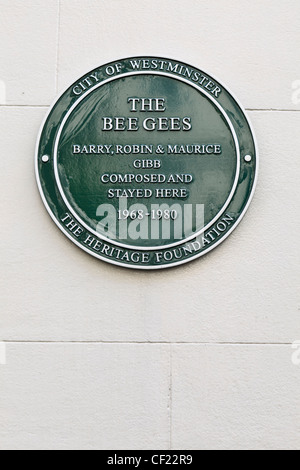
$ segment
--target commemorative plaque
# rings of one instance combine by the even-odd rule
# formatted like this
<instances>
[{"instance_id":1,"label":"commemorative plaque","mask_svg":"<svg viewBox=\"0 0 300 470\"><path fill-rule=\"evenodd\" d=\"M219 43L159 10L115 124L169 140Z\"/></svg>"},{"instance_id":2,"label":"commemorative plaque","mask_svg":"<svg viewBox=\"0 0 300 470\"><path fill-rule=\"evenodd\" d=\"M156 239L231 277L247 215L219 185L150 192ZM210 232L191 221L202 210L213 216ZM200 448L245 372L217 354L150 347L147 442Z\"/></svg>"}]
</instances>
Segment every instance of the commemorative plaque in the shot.
<instances>
[{"instance_id":1,"label":"commemorative plaque","mask_svg":"<svg viewBox=\"0 0 300 470\"><path fill-rule=\"evenodd\" d=\"M58 227L78 246L96 258L121 266L140 269L156 269L172 267L194 260L218 246L235 228L247 210L255 188L258 166L257 150L251 127L243 109L227 89L216 79L199 69L178 61L153 57L138 57L121 60L96 68L71 85L52 107L41 130L36 150L36 171L38 184L44 204Z\"/></svg>"}]
</instances>

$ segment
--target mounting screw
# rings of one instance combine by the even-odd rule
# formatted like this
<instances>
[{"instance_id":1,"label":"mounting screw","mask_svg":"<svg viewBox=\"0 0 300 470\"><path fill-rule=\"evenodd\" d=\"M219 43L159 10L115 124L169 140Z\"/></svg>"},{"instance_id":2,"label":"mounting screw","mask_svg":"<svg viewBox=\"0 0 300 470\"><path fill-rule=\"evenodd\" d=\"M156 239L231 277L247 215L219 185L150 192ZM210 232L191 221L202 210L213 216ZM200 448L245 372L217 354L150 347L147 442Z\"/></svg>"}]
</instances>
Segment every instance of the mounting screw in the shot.
<instances>
[{"instance_id":1,"label":"mounting screw","mask_svg":"<svg viewBox=\"0 0 300 470\"><path fill-rule=\"evenodd\" d=\"M47 155L43 155L45 156L42 156L42 162L44 163L48 163L50 159L51 158Z\"/></svg>"},{"instance_id":2,"label":"mounting screw","mask_svg":"<svg viewBox=\"0 0 300 470\"><path fill-rule=\"evenodd\" d=\"M248 163L250 163L252 160L252 156L250 155L246 155L244 158L244 160Z\"/></svg>"}]
</instances>

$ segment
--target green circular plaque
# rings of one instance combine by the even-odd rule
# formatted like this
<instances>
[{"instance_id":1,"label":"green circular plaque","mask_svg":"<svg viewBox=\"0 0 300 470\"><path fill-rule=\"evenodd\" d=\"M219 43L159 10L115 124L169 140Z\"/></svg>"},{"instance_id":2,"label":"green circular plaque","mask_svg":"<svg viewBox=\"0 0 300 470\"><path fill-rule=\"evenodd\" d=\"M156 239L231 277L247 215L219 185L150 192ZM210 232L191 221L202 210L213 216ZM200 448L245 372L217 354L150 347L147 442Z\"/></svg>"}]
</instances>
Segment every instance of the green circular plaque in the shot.
<instances>
[{"instance_id":1,"label":"green circular plaque","mask_svg":"<svg viewBox=\"0 0 300 470\"><path fill-rule=\"evenodd\" d=\"M99 67L78 80L62 95L50 110L40 133L36 155L36 171L39 188L46 208L57 225L74 243L95 257L120 266L142 269L166 268L188 262L203 255L221 243L235 228L247 210L255 189L258 167L257 149L251 126L241 106L219 82L199 69L177 61L152 57L138 57L125 59Z\"/></svg>"}]
</instances>

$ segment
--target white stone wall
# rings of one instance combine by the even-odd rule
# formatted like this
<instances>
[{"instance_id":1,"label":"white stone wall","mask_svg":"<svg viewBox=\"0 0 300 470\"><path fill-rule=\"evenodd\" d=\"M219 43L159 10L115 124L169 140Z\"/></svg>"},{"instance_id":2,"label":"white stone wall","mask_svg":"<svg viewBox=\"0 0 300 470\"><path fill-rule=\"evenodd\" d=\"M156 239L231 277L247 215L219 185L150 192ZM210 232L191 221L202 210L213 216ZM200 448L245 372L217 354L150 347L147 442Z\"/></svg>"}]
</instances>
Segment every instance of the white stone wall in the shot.
<instances>
[{"instance_id":1,"label":"white stone wall","mask_svg":"<svg viewBox=\"0 0 300 470\"><path fill-rule=\"evenodd\" d=\"M300 352L290 345L300 338L299 266L300 94L300 0L55 0L0 0L0 166L1 258L0 353L0 449L300 449ZM259 184L252 204L244 220L226 242L203 258L182 267L160 272L137 272L118 268L92 258L72 244L56 227L44 209L36 186L34 172L34 149L39 128L48 107L63 89L92 68L110 61L135 55L158 55L185 61L219 78L244 104L256 130L261 160Z\"/></svg>"}]
</instances>

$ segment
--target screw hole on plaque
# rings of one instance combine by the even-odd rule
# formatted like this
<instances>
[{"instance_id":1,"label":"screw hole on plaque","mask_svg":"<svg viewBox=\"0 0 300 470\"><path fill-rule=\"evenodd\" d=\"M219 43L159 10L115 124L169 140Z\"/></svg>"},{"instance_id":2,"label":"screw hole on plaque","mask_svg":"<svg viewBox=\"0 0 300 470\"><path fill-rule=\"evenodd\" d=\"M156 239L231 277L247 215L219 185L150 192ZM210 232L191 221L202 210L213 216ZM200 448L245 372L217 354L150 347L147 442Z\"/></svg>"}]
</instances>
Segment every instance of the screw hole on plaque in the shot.
<instances>
[{"instance_id":1,"label":"screw hole on plaque","mask_svg":"<svg viewBox=\"0 0 300 470\"><path fill-rule=\"evenodd\" d=\"M43 155L42 158L42 162L44 163L48 163L50 159L51 158L47 155Z\"/></svg>"},{"instance_id":2,"label":"screw hole on plaque","mask_svg":"<svg viewBox=\"0 0 300 470\"><path fill-rule=\"evenodd\" d=\"M252 162L252 156L250 155L246 155L244 158L244 160L248 163Z\"/></svg>"}]
</instances>

